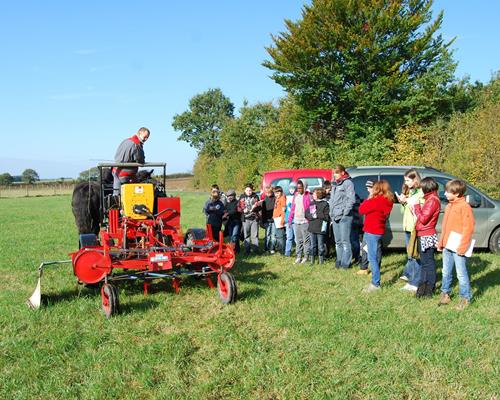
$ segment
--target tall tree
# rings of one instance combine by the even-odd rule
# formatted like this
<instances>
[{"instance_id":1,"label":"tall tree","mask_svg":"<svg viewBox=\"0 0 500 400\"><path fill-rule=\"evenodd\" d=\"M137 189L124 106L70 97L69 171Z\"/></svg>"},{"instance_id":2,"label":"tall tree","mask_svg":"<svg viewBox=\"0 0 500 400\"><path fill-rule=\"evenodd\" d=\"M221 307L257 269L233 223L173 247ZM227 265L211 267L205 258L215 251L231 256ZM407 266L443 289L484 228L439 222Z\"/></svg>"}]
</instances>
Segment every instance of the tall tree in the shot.
<instances>
[{"instance_id":1,"label":"tall tree","mask_svg":"<svg viewBox=\"0 0 500 400\"><path fill-rule=\"evenodd\" d=\"M39 176L37 172L35 170L31 169L25 169L22 174L22 181L26 183L33 184L34 182L39 180Z\"/></svg>"},{"instance_id":2,"label":"tall tree","mask_svg":"<svg viewBox=\"0 0 500 400\"><path fill-rule=\"evenodd\" d=\"M211 157L217 157L221 155L220 144L220 134L225 124L230 120L234 118L234 106L228 97L225 96L220 89L210 89L207 91L197 95L190 99L189 104L189 110L174 116L172 125L175 130L181 132L178 140L186 141L193 147Z\"/></svg>"},{"instance_id":3,"label":"tall tree","mask_svg":"<svg viewBox=\"0 0 500 400\"><path fill-rule=\"evenodd\" d=\"M422 122L435 117L447 97L446 88L452 79L456 64L452 61L449 46L437 32L442 22L442 12L433 22L431 12L432 0L313 0L310 6L304 6L301 19L296 22L285 20L287 30L273 37L274 45L266 48L272 59L262 64L273 71L272 78L294 96L308 114L309 121L316 131L327 132L330 138L347 138L353 143L368 136L380 139L391 138L396 127L407 122Z\"/></svg>"},{"instance_id":4,"label":"tall tree","mask_svg":"<svg viewBox=\"0 0 500 400\"><path fill-rule=\"evenodd\" d=\"M9 185L13 183L14 179L12 175L8 173L2 173L4 174L0 174L0 185Z\"/></svg>"}]
</instances>

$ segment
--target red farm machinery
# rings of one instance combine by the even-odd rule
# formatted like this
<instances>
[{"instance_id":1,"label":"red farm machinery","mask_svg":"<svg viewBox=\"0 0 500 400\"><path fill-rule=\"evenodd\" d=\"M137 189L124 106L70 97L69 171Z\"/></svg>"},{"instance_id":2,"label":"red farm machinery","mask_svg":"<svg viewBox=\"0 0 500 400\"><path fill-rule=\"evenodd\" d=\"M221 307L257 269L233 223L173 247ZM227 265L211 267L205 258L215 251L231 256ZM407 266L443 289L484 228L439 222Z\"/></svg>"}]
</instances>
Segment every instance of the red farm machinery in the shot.
<instances>
[{"instance_id":1,"label":"red farm machinery","mask_svg":"<svg viewBox=\"0 0 500 400\"><path fill-rule=\"evenodd\" d=\"M212 232L208 224L205 229L189 229L183 234L180 223L181 210L179 197L170 197L165 195L165 183L166 163L147 163L143 165L132 163L100 163L98 167L100 174L100 211L101 221L99 234L80 234L80 249L70 254L74 273L80 283L90 285L99 285L102 301L102 308L107 318L119 312L119 293L117 284L122 281L142 281L144 294L148 294L148 287L154 280L170 280L175 292L179 292L182 278L192 276L206 281L210 288L216 287L211 276L216 276L218 293L222 303L227 304L232 303L236 300L237 290L235 279L229 271L235 263L235 252L229 244L224 243L222 233L216 238L212 238ZM163 168L163 183L128 183L121 186L120 196L113 196L111 184L103 182L103 168L158 167ZM29 303L32 307L39 308L41 296L39 283ZM62 262L41 263L39 270L41 278L44 265Z\"/></svg>"}]
</instances>

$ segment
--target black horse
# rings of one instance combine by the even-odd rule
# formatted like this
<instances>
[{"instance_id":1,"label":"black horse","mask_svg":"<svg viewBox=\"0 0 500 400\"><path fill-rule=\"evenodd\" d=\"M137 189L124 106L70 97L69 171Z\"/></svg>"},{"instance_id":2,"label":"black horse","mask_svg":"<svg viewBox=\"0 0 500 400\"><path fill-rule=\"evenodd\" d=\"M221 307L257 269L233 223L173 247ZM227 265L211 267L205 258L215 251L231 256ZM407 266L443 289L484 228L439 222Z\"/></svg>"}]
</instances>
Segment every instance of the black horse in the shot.
<instances>
[{"instance_id":1,"label":"black horse","mask_svg":"<svg viewBox=\"0 0 500 400\"><path fill-rule=\"evenodd\" d=\"M100 230L101 216L101 188L98 182L91 181L79 183L75 186L72 197L72 209L79 234L88 234L92 233L97 236ZM112 190L113 177L110 169L103 169L103 185L105 198L112 194ZM156 183L151 177L153 170L141 170L136 175L136 182L145 182ZM158 188L162 185L155 185L155 198L157 194Z\"/></svg>"}]
</instances>

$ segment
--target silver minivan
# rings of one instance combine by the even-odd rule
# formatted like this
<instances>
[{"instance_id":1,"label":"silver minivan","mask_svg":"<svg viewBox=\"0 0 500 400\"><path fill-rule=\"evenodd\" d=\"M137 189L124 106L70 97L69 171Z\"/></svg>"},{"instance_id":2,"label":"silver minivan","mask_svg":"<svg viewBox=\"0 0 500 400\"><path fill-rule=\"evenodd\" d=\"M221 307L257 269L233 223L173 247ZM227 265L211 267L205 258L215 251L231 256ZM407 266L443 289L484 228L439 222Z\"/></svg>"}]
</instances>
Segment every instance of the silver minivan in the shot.
<instances>
[{"instance_id":1,"label":"silver minivan","mask_svg":"<svg viewBox=\"0 0 500 400\"><path fill-rule=\"evenodd\" d=\"M450 180L459 178L430 167L394 166L364 166L345 168L353 180L356 194L363 200L368 195L365 184L367 180L375 181L383 179L388 181L393 191L400 192L403 184L403 177L405 172L412 168L416 169L422 178L431 177L435 179L439 186L439 196L441 200L441 214L436 228L440 231L442 215L447 202L444 193L446 183ZM495 253L500 253L500 201L493 199L467 182L467 200L472 207L475 219L475 229L473 237L476 241L475 248L488 248ZM401 205L396 202L387 223L387 229L383 241L384 246L392 248L400 248L405 247L405 236L403 231Z\"/></svg>"}]
</instances>

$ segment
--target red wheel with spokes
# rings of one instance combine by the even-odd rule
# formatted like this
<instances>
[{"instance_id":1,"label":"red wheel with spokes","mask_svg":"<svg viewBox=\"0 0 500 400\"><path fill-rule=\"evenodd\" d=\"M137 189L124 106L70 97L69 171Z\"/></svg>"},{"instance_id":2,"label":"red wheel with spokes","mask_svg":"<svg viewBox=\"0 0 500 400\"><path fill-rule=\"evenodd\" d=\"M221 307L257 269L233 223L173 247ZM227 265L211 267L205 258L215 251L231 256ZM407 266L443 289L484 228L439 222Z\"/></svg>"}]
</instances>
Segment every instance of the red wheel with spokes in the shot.
<instances>
[{"instance_id":1,"label":"red wheel with spokes","mask_svg":"<svg viewBox=\"0 0 500 400\"><path fill-rule=\"evenodd\" d=\"M237 297L237 289L235 280L233 276L228 272L222 272L218 277L217 282L217 286L219 294L220 299L223 304L227 304L234 303Z\"/></svg>"},{"instance_id":2,"label":"red wheel with spokes","mask_svg":"<svg viewBox=\"0 0 500 400\"><path fill-rule=\"evenodd\" d=\"M105 284L101 287L102 309L107 319L119 312L119 306L118 289L113 285L109 284Z\"/></svg>"}]
</instances>

